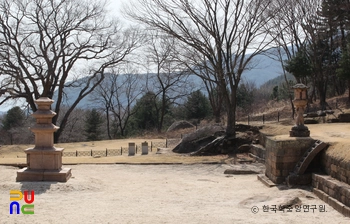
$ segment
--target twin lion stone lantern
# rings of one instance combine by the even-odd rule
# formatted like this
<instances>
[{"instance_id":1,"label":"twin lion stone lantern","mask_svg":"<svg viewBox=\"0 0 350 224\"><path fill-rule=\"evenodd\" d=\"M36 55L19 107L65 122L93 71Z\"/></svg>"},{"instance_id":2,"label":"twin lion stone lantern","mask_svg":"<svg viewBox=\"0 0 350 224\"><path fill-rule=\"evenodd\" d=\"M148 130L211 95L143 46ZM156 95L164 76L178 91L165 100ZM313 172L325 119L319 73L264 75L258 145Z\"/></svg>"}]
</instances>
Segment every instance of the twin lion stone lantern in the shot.
<instances>
[{"instance_id":1,"label":"twin lion stone lantern","mask_svg":"<svg viewBox=\"0 0 350 224\"><path fill-rule=\"evenodd\" d=\"M66 182L71 176L71 168L62 168L62 160L63 148L54 148L54 138L53 133L60 128L52 124L52 118L57 114L49 109L54 101L46 97L42 97L35 101L39 109L31 115L36 119L36 124L30 128L35 135L35 147L27 149L25 151L27 158L27 167L22 169L17 172L17 177L16 181L49 181Z\"/></svg>"},{"instance_id":2,"label":"twin lion stone lantern","mask_svg":"<svg viewBox=\"0 0 350 224\"><path fill-rule=\"evenodd\" d=\"M295 99L294 97L293 103L296 109L297 116L296 119L295 126L293 126L290 132L290 137L308 137L310 136L310 132L307 127L307 126L304 125L304 119L303 115L304 115L305 108L308 102L307 97L307 91L308 87L303 84L299 83L292 87L294 89L294 93Z\"/></svg>"}]
</instances>

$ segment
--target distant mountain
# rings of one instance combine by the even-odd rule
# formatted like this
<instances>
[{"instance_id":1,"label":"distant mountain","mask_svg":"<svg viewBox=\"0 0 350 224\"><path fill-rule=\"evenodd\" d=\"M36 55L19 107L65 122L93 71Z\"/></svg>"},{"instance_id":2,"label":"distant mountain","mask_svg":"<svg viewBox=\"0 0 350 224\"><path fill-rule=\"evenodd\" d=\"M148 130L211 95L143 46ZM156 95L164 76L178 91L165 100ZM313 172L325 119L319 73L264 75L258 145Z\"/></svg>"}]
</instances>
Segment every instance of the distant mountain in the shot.
<instances>
[{"instance_id":1,"label":"distant mountain","mask_svg":"<svg viewBox=\"0 0 350 224\"><path fill-rule=\"evenodd\" d=\"M250 64L250 68L243 72L242 77L243 80L252 81L259 87L269 80L276 78L282 74L282 68L280 62L271 58L272 52L276 49L272 48L265 53L255 56ZM78 95L82 87L64 87L65 94L64 101L64 105L70 105L74 102ZM86 96L78 105L79 108L91 108L96 107L96 102L93 102L90 96ZM188 81L193 83L196 85L191 89L193 90L202 86L202 81L199 77L192 75ZM147 75L143 74L138 74L139 84L138 82L139 88L143 88L148 81L144 78ZM77 81L83 84L86 82L87 78L85 76ZM1 107L2 111L6 111L11 108L2 108ZM53 98L56 102L57 96L55 93ZM149 82L147 87L150 87ZM103 81L106 82L107 78ZM105 74L108 75L113 75L111 74ZM153 90L151 89L148 88L148 90Z\"/></svg>"},{"instance_id":2,"label":"distant mountain","mask_svg":"<svg viewBox=\"0 0 350 224\"><path fill-rule=\"evenodd\" d=\"M269 80L273 79L283 74L281 63L275 59L272 58L272 54L275 49L273 48L268 50L265 54L261 54L254 57L252 60L250 67L252 67L252 68L243 72L242 77L242 78L246 80L255 82L256 86L259 87L263 84Z\"/></svg>"},{"instance_id":3,"label":"distant mountain","mask_svg":"<svg viewBox=\"0 0 350 224\"><path fill-rule=\"evenodd\" d=\"M260 86L260 88L268 88L272 89L273 87L278 86L284 83L285 83L285 79L284 75L279 75L281 76L278 76L265 82L265 83ZM294 76L290 74L287 74L287 80L291 80L290 81L296 82L296 80Z\"/></svg>"}]
</instances>

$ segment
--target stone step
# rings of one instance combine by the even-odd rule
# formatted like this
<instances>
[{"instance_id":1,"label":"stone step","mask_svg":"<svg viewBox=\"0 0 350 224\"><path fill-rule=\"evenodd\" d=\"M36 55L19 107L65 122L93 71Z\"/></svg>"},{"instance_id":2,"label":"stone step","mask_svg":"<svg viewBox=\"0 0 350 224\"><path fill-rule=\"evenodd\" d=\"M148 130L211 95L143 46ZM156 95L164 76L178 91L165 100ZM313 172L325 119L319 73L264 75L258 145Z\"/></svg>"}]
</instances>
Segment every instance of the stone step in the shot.
<instances>
[{"instance_id":1,"label":"stone step","mask_svg":"<svg viewBox=\"0 0 350 224\"><path fill-rule=\"evenodd\" d=\"M316 140L314 144L308 149L300 160L296 165L294 169L294 173L298 175L300 175L304 174L304 173L311 162L318 153L322 150L327 147L327 144L319 140Z\"/></svg>"},{"instance_id":2,"label":"stone step","mask_svg":"<svg viewBox=\"0 0 350 224\"><path fill-rule=\"evenodd\" d=\"M331 206L336 210L341 213L345 216L350 217L350 185L337 180L328 175L314 174L312 176L312 181L313 191L319 198L327 203Z\"/></svg>"},{"instance_id":3,"label":"stone step","mask_svg":"<svg viewBox=\"0 0 350 224\"><path fill-rule=\"evenodd\" d=\"M257 174L257 179L262 182L262 183L268 187L272 187L277 185L271 181L265 174L259 174L258 176Z\"/></svg>"}]
</instances>

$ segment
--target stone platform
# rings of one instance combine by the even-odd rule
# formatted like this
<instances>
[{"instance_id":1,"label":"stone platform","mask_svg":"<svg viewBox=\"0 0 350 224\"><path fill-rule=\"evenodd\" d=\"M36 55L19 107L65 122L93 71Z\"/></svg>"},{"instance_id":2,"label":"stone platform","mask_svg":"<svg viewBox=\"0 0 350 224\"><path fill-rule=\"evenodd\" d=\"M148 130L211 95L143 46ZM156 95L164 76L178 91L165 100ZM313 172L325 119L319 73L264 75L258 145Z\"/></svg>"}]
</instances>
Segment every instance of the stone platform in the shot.
<instances>
[{"instance_id":1,"label":"stone platform","mask_svg":"<svg viewBox=\"0 0 350 224\"><path fill-rule=\"evenodd\" d=\"M17 182L28 181L48 181L63 182L67 182L68 180L71 176L71 169L69 168L64 168L55 170L51 170L45 169L47 170L35 169L24 168L18 171L17 172L17 176L16 180Z\"/></svg>"},{"instance_id":2,"label":"stone platform","mask_svg":"<svg viewBox=\"0 0 350 224\"><path fill-rule=\"evenodd\" d=\"M309 137L290 137L287 135L279 135L281 136L267 137L266 140L266 159L265 157L266 165L266 170L265 175L272 181L277 184L280 184L286 181L286 179L294 169L296 165L308 149L314 144L315 140Z\"/></svg>"}]
</instances>

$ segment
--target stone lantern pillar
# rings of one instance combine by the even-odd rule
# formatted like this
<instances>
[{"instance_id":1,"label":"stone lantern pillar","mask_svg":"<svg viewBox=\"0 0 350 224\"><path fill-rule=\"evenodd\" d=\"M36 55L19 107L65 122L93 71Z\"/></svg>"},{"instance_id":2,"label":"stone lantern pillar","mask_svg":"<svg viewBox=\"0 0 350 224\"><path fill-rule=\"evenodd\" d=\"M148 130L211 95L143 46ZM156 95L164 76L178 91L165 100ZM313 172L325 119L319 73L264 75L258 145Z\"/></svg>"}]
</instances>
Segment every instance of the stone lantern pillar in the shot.
<instances>
[{"instance_id":1,"label":"stone lantern pillar","mask_svg":"<svg viewBox=\"0 0 350 224\"><path fill-rule=\"evenodd\" d=\"M304 117L303 117L305 109L306 106L308 101L307 98L307 91L308 87L303 84L299 83L292 87L294 90L294 97L295 97L293 101L294 107L296 108L297 118L296 116L295 126L293 126L290 132L290 137L308 137L310 136L310 132L307 127L307 126L304 125Z\"/></svg>"},{"instance_id":2,"label":"stone lantern pillar","mask_svg":"<svg viewBox=\"0 0 350 224\"><path fill-rule=\"evenodd\" d=\"M16 181L51 181L66 182L71 176L71 168L62 168L62 160L63 148L54 148L54 132L60 128L52 124L52 118L57 114L49 109L54 101L46 97L42 97L35 101L39 109L31 115L36 119L36 124L30 128L35 135L35 147L24 150L27 156L27 167L22 169L17 172L17 177Z\"/></svg>"}]
</instances>

